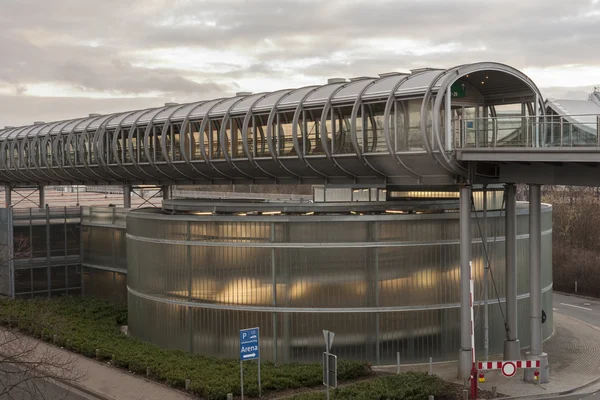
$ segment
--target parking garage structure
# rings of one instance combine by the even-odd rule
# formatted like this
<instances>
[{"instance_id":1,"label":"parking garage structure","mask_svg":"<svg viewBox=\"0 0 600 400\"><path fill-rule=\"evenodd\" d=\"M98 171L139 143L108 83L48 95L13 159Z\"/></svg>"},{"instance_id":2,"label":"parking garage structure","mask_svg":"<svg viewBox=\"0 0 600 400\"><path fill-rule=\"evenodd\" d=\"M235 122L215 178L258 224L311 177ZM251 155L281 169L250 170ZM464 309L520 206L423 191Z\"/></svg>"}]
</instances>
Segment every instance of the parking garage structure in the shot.
<instances>
[{"instance_id":1,"label":"parking garage structure","mask_svg":"<svg viewBox=\"0 0 600 400\"><path fill-rule=\"evenodd\" d=\"M397 196L411 196L410 200L373 202L293 204L175 200L164 201L162 209L139 209L127 213L127 233L129 330L132 335L164 347L223 357L237 357L239 330L249 326L261 326L261 357L276 362L319 362L323 348L322 328L336 332L334 351L340 358L364 360L378 365L395 363L398 352L404 362L427 362L431 356L438 361L456 359L460 341L460 233L458 192L397 192ZM476 346L482 356L484 347L484 325L489 329L489 354L503 353L508 334L505 330L506 301L505 256L506 251L504 197L501 189L486 191L488 212L484 223L482 191L475 191L474 197L478 212L472 215L472 260L477 303ZM518 314L520 346L528 346L528 323L530 300L528 281L529 233L527 203L518 203L516 211L518 278L514 305ZM552 330L551 206L543 205L541 228L542 306L549 318L543 325L543 337L550 337ZM483 284L489 281L489 321L484 323ZM494 280L484 276L486 265L490 268Z\"/></svg>"}]
</instances>

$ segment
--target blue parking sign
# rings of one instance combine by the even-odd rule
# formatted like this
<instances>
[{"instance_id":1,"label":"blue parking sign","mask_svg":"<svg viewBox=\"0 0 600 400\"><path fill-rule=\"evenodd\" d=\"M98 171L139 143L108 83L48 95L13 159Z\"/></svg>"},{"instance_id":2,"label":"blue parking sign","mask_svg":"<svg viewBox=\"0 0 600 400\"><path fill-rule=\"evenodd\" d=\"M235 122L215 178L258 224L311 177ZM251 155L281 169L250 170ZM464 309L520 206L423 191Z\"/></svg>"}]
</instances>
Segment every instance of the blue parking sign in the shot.
<instances>
[{"instance_id":1,"label":"blue parking sign","mask_svg":"<svg viewBox=\"0 0 600 400\"><path fill-rule=\"evenodd\" d=\"M242 361L258 359L260 355L259 350L259 328L251 328L240 330L240 360Z\"/></svg>"}]
</instances>

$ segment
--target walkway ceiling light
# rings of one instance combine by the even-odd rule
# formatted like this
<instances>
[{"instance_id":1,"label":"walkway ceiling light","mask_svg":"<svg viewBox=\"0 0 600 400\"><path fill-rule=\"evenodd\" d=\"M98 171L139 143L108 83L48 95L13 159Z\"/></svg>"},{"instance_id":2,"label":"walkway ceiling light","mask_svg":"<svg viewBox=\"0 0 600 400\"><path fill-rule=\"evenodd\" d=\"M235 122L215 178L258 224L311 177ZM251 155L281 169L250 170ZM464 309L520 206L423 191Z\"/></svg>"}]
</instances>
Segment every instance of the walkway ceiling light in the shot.
<instances>
[{"instance_id":1,"label":"walkway ceiling light","mask_svg":"<svg viewBox=\"0 0 600 400\"><path fill-rule=\"evenodd\" d=\"M407 212L400 210L386 210L385 212L389 214L404 214Z\"/></svg>"},{"instance_id":2,"label":"walkway ceiling light","mask_svg":"<svg viewBox=\"0 0 600 400\"><path fill-rule=\"evenodd\" d=\"M263 214L261 215L279 215L283 212L279 211L266 211L261 213Z\"/></svg>"},{"instance_id":3,"label":"walkway ceiling light","mask_svg":"<svg viewBox=\"0 0 600 400\"><path fill-rule=\"evenodd\" d=\"M211 212L193 212L192 214L200 216L206 216L213 215L213 213Z\"/></svg>"}]
</instances>

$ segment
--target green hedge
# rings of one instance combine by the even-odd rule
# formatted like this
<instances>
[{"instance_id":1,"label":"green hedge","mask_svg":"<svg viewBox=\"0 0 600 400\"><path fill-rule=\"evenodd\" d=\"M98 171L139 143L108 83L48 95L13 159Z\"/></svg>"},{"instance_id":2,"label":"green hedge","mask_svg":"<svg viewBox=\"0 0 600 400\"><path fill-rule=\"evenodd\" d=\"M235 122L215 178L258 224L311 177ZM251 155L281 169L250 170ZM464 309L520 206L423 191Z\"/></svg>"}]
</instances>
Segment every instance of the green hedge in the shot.
<instances>
[{"instance_id":1,"label":"green hedge","mask_svg":"<svg viewBox=\"0 0 600 400\"><path fill-rule=\"evenodd\" d=\"M435 399L456 399L456 388L452 385L436 376L430 376L425 373L419 373L409 372L404 374L383 377L338 388L330 392L332 400L341 400L339 399L351 400L427 400L429 395L434 395ZM323 400L327 398L324 391L298 395L291 398L294 400Z\"/></svg>"},{"instance_id":2,"label":"green hedge","mask_svg":"<svg viewBox=\"0 0 600 400\"><path fill-rule=\"evenodd\" d=\"M101 359L138 374L145 374L148 367L152 378L178 388L184 388L186 379L191 379L191 392L210 400L225 399L227 393L240 394L239 360L192 355L183 351L167 350L122 334L118 328L127 322L127 309L97 300L66 297L49 299L39 298L28 300L0 300L0 324L17 328L23 332L51 343L57 335L57 345L89 357L96 357L96 349L100 350ZM318 386L322 385L322 368L320 364L286 364L277 366L269 362L261 362L263 392ZM353 361L339 361L339 380L352 380L372 373L368 363ZM245 396L258 396L257 363L244 362Z\"/></svg>"}]
</instances>

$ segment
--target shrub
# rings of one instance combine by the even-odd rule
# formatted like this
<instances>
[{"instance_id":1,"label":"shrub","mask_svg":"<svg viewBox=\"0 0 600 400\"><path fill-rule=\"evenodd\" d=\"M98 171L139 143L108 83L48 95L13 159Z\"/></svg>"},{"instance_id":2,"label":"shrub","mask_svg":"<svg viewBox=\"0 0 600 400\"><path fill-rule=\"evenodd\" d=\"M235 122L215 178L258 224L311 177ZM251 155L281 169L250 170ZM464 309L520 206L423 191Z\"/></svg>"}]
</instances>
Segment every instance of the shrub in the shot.
<instances>
[{"instance_id":1,"label":"shrub","mask_svg":"<svg viewBox=\"0 0 600 400\"><path fill-rule=\"evenodd\" d=\"M338 388L331 392L331 399L336 400L340 399L363 400L377 400L381 399L392 400L427 400L429 395L434 395L436 399L450 399L454 398L454 390L449 383L436 376L430 376L425 373L419 373L409 372L403 374L383 377ZM321 391L298 395L292 398L294 400L321 400L326 398L325 392Z\"/></svg>"},{"instance_id":2,"label":"shrub","mask_svg":"<svg viewBox=\"0 0 600 400\"><path fill-rule=\"evenodd\" d=\"M18 330L31 335L40 336L43 328L44 337L51 342L53 335L57 334L57 345L70 349L90 358L96 358L96 349L100 349L100 359L111 359L113 365L138 374L146 374L146 369L150 368L152 378L177 388L184 388L186 378L191 380L190 391L209 400L226 399L226 393L240 394L239 361L191 354L182 351L162 349L156 346L122 334L119 329L121 324L127 322L127 309L98 300L67 297L51 298L38 298L27 300L0 299L0 324L15 326L18 320ZM296 388L320 386L322 382L322 368L320 364L286 364L277 366L270 362L262 362L261 367L263 393ZM339 361L338 366L340 380L349 380L370 374L371 370L367 363L354 361ZM245 395L258 396L257 362L244 362Z\"/></svg>"}]
</instances>

